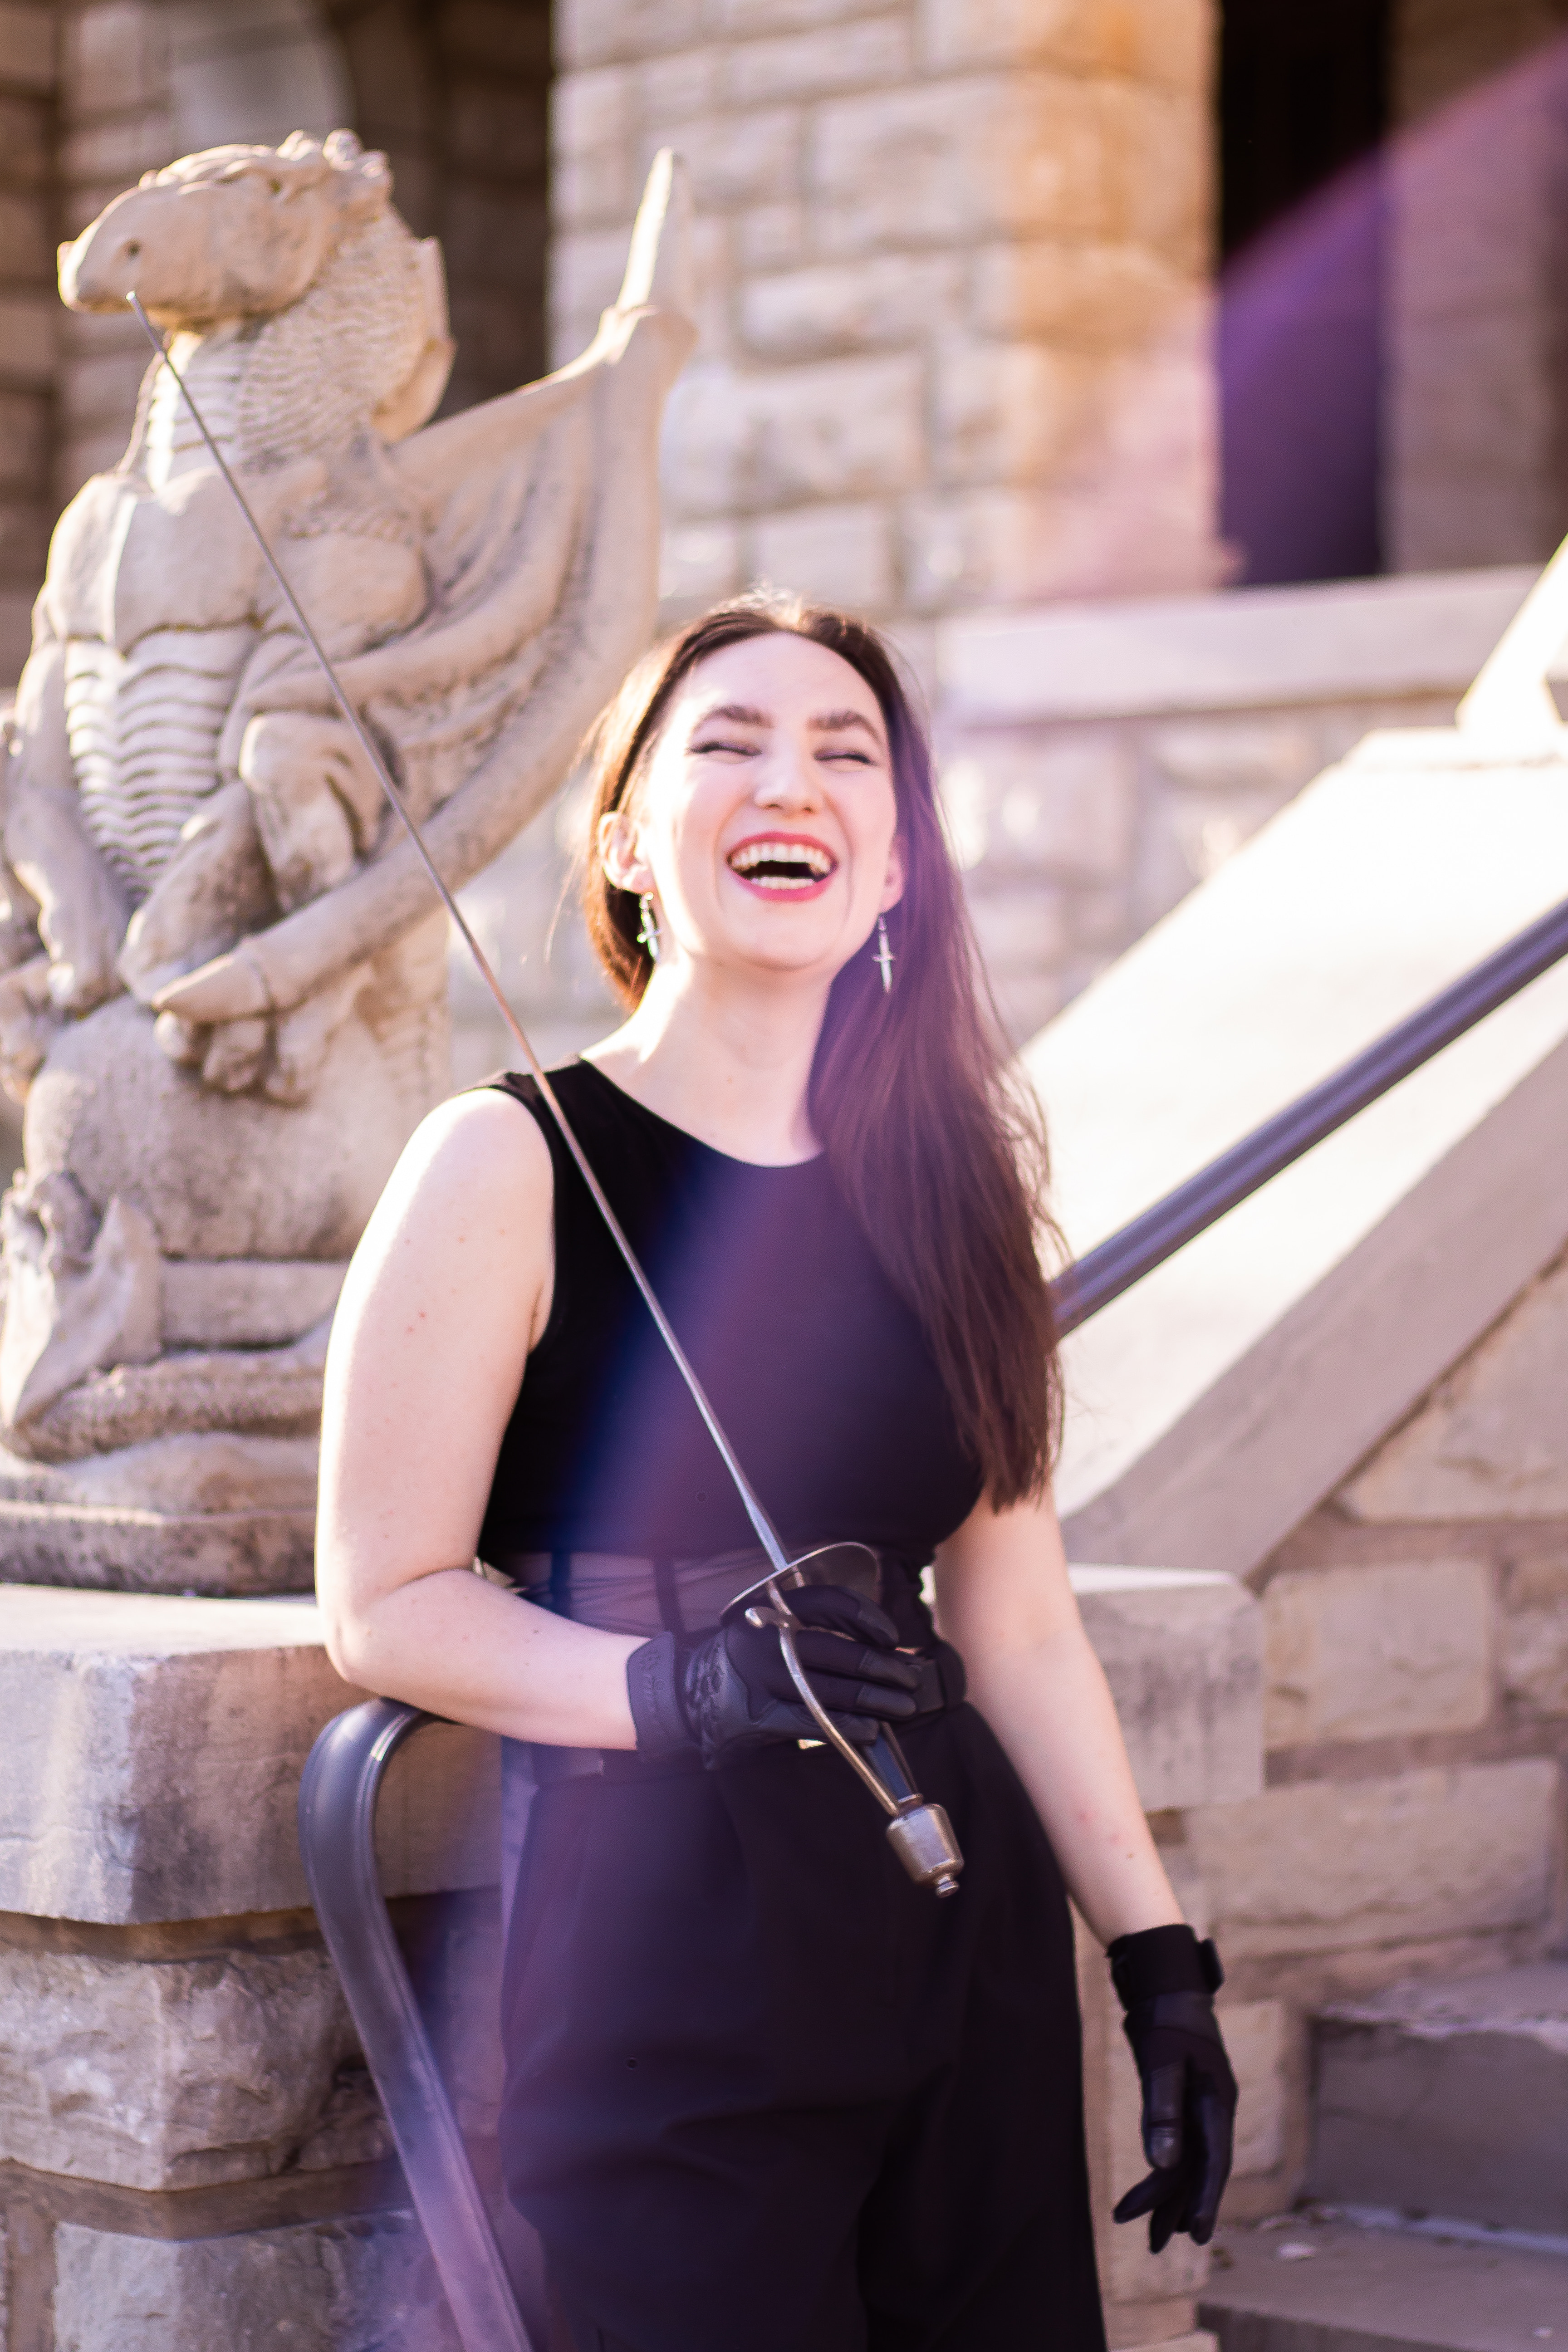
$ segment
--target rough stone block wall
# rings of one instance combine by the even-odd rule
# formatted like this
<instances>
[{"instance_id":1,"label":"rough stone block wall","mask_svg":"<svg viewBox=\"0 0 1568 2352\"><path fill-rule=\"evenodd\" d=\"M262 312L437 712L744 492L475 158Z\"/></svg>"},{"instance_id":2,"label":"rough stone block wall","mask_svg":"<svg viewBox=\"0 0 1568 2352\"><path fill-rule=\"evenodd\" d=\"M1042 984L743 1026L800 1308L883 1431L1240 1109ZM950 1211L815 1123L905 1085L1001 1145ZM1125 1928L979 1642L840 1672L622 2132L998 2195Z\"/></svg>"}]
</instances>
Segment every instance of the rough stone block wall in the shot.
<instances>
[{"instance_id":1,"label":"rough stone block wall","mask_svg":"<svg viewBox=\"0 0 1568 2352\"><path fill-rule=\"evenodd\" d=\"M167 19L154 0L106 0L62 15L61 124L58 153L60 237L73 237L117 194L147 170L163 167L175 153ZM147 344L134 320L70 314L52 297L58 340L61 423L54 488L62 506L90 474L114 467L123 454L147 358Z\"/></svg>"},{"instance_id":2,"label":"rough stone block wall","mask_svg":"<svg viewBox=\"0 0 1568 2352\"><path fill-rule=\"evenodd\" d=\"M0 681L16 677L29 645L30 607L39 583L54 511L49 474L57 426L55 386L58 307L54 292L56 100L58 82L58 26L52 6L10 0L0 10Z\"/></svg>"},{"instance_id":3,"label":"rough stone block wall","mask_svg":"<svg viewBox=\"0 0 1568 2352\"><path fill-rule=\"evenodd\" d=\"M966 604L1208 585L1216 577L1206 286L1210 257L1210 11L1205 0L1068 0L1049 8L968 0L562 0L554 123L552 337L558 360L579 349L617 282L635 199L653 151L668 142L687 157L695 190L701 345L672 404L667 437L667 601L671 614L692 610L761 577L894 621L919 658L925 618Z\"/></svg>"},{"instance_id":4,"label":"rough stone block wall","mask_svg":"<svg viewBox=\"0 0 1568 2352\"><path fill-rule=\"evenodd\" d=\"M458 2340L413 2213L397 2211L172 2242L65 2222L55 2231L54 2341L58 2352L268 2352L282 2340L300 2352L457 2352Z\"/></svg>"},{"instance_id":5,"label":"rough stone block wall","mask_svg":"<svg viewBox=\"0 0 1568 2352\"><path fill-rule=\"evenodd\" d=\"M1236 2004L1256 2089L1230 2210L1262 2213L1289 2204L1303 2179L1310 2120L1308 2033L1317 2010L1409 1979L1472 1975L1562 1951L1565 1927L1563 1766L1568 1762L1568 1476L1563 1463L1563 1398L1568 1391L1568 1259L1545 1273L1467 1358L1257 1574L1265 1611L1268 1786L1261 1797L1184 1816L1185 1850L1199 1871L1231 1973L1225 2001Z\"/></svg>"},{"instance_id":6,"label":"rough stone block wall","mask_svg":"<svg viewBox=\"0 0 1568 2352\"><path fill-rule=\"evenodd\" d=\"M942 730L942 788L967 885L968 904L1004 1024L1015 1042L1027 1041L1104 968L1225 861L1308 783L1373 729L1451 723L1457 698L1414 696L1409 698L1016 727L963 722Z\"/></svg>"},{"instance_id":7,"label":"rough stone block wall","mask_svg":"<svg viewBox=\"0 0 1568 2352\"><path fill-rule=\"evenodd\" d=\"M96 1926L0 1913L0 2218L7 2352L205 2352L220 2344L257 2351L282 2341L318 2352L456 2352L456 2337L331 1968L308 1910L151 1926ZM500 1913L494 1890L395 1903L397 1925L476 2162L493 2187L499 2012Z\"/></svg>"}]
</instances>

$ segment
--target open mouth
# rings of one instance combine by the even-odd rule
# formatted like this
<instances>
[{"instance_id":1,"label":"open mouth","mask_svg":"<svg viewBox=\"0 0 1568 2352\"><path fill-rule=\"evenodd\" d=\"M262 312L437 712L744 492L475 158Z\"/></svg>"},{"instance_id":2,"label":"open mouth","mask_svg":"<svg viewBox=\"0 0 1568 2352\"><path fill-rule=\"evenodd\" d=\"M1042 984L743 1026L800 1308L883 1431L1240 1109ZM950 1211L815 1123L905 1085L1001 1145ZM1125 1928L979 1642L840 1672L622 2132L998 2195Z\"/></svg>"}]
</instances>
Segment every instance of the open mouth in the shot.
<instances>
[{"instance_id":1,"label":"open mouth","mask_svg":"<svg viewBox=\"0 0 1568 2352\"><path fill-rule=\"evenodd\" d=\"M818 843L804 837L766 835L740 844L728 856L729 867L742 883L771 894L802 895L814 893L825 886L837 868L837 860Z\"/></svg>"}]
</instances>

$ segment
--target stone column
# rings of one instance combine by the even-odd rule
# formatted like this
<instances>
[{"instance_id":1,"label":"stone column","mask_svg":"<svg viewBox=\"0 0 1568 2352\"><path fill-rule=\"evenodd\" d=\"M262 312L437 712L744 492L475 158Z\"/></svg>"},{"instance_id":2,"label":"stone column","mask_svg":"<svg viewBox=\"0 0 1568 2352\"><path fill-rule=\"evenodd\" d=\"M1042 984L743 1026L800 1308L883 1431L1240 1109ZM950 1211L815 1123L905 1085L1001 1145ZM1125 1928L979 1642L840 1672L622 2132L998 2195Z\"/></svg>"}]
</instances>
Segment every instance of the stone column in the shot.
<instances>
[{"instance_id":1,"label":"stone column","mask_svg":"<svg viewBox=\"0 0 1568 2352\"><path fill-rule=\"evenodd\" d=\"M697 194L703 343L672 408L667 442L667 609L684 612L762 577L895 621L919 652L926 619L962 604L1208 585L1216 576L1207 288L1211 247L1209 0L563 0L554 130L554 331L558 357L576 351L612 287L646 157L667 142L689 158Z\"/></svg>"},{"instance_id":2,"label":"stone column","mask_svg":"<svg viewBox=\"0 0 1568 2352\"><path fill-rule=\"evenodd\" d=\"M349 105L342 116L368 146L387 153L398 208L416 235L439 237L445 261L456 359L441 414L450 414L544 373L544 289L547 240L547 119L551 61L550 0L505 0L505 5L429 5L424 0L319 0L320 12L341 41L347 68Z\"/></svg>"},{"instance_id":3,"label":"stone column","mask_svg":"<svg viewBox=\"0 0 1568 2352\"><path fill-rule=\"evenodd\" d=\"M142 172L170 163L175 152L163 15L153 0L111 0L74 12L64 23L60 110L60 236L72 238L122 189L133 184ZM61 423L54 485L57 506L63 506L91 474L115 467L124 450L147 358L147 344L134 320L67 313L51 282L47 292L58 341Z\"/></svg>"},{"instance_id":4,"label":"stone column","mask_svg":"<svg viewBox=\"0 0 1568 2352\"><path fill-rule=\"evenodd\" d=\"M42 575L47 536L55 515L47 484L55 428L54 391L58 305L54 291L54 142L57 46L55 12L47 5L9 5L0 9L0 682L15 679L26 655L31 603Z\"/></svg>"},{"instance_id":5,"label":"stone column","mask_svg":"<svg viewBox=\"0 0 1568 2352\"><path fill-rule=\"evenodd\" d=\"M1567 13L1559 0L1495 0L1457 8L1447 0L1399 0L1394 21L1394 103L1398 133L1391 153L1384 533L1390 569L1406 571L1546 560L1568 527L1568 411L1562 391L1564 351L1563 242L1568 209L1563 155L1568 90Z\"/></svg>"}]
</instances>

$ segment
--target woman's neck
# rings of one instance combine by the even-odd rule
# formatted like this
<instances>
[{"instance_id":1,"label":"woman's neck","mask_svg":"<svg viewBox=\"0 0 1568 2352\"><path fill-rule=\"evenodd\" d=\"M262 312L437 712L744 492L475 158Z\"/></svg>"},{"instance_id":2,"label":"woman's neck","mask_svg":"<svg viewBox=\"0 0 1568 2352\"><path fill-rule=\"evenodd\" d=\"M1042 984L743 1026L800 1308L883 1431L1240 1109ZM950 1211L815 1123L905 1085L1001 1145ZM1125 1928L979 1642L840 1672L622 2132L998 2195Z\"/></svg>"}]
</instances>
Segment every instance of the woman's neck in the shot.
<instances>
[{"instance_id":1,"label":"woman's neck","mask_svg":"<svg viewBox=\"0 0 1568 2352\"><path fill-rule=\"evenodd\" d=\"M826 999L826 989L816 981L794 986L773 975L764 986L737 986L734 974L711 975L685 965L656 972L639 1006L621 1027L584 1056L645 1107L725 1154L767 1166L791 1164L814 1157L819 1149L807 1109L807 1088Z\"/></svg>"}]
</instances>

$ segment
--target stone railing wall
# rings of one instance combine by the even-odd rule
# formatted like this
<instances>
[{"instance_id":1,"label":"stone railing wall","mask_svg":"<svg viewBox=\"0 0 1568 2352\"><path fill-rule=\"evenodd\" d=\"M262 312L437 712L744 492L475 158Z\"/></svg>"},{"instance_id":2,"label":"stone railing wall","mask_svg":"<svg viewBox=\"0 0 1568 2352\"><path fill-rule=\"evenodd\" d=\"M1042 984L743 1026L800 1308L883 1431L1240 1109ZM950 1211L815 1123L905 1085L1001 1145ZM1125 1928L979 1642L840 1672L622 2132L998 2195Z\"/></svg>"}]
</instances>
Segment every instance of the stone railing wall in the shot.
<instances>
[{"instance_id":1,"label":"stone railing wall","mask_svg":"<svg viewBox=\"0 0 1568 2352\"><path fill-rule=\"evenodd\" d=\"M985 963L1011 1035L1022 1043L1373 727L1445 725L1537 575L1523 568L959 616L937 632L935 710L944 793Z\"/></svg>"},{"instance_id":2,"label":"stone railing wall","mask_svg":"<svg viewBox=\"0 0 1568 2352\"><path fill-rule=\"evenodd\" d=\"M1237 1805L1185 1809L1166 1837L1193 1876L1224 1954L1250 2091L1231 2212L1287 2209L1309 2178L1310 2031L1322 2010L1407 1982L1497 1972L1563 1953L1568 1919L1568 1624L1562 1402L1568 1381L1568 1208L1558 1174L1568 1142L1568 965L1559 964L1299 1160L1071 1337L1066 1357L1071 1409L1057 1491L1074 1552L1226 1568L1260 1591L1266 1628L1266 1789ZM1085 1251L1551 910L1568 894L1568 739L1541 677L1562 639L1563 572L1550 570L1447 727L1370 735L1034 1040L1025 1059L1056 1127L1059 1210L1072 1247Z\"/></svg>"},{"instance_id":3,"label":"stone railing wall","mask_svg":"<svg viewBox=\"0 0 1568 2352\"><path fill-rule=\"evenodd\" d=\"M162 1600L11 1587L0 1593L0 1687L9 1736L0 1834L0 2168L10 2352L195 2352L284 2339L326 2352L455 2352L456 2343L307 1895L293 1831L298 1779L315 1731L353 1696L329 1667L310 1603ZM383 1874L455 2077L460 2119L483 2149L494 2127L498 2051L497 1751L479 1736L441 1729L394 1769L383 1805Z\"/></svg>"},{"instance_id":4,"label":"stone railing wall","mask_svg":"<svg viewBox=\"0 0 1568 2352\"><path fill-rule=\"evenodd\" d=\"M1194 1818L1188 1832L1215 1913L1224 1916L1232 1994L1272 2015L1273 2085L1253 2112L1257 2152L1231 2197L1237 2213L1276 2210L1299 2192L1309 2154L1308 2055L1311 2020L1325 2005L1413 1978L1465 1976L1561 1951L1568 1917L1564 1843L1568 1804L1568 1468L1563 1462L1562 1400L1568 1386L1568 1258L1546 1272L1405 1423L1272 1554L1250 1581L1261 1591L1266 1636L1267 1791L1248 1803Z\"/></svg>"}]
</instances>

